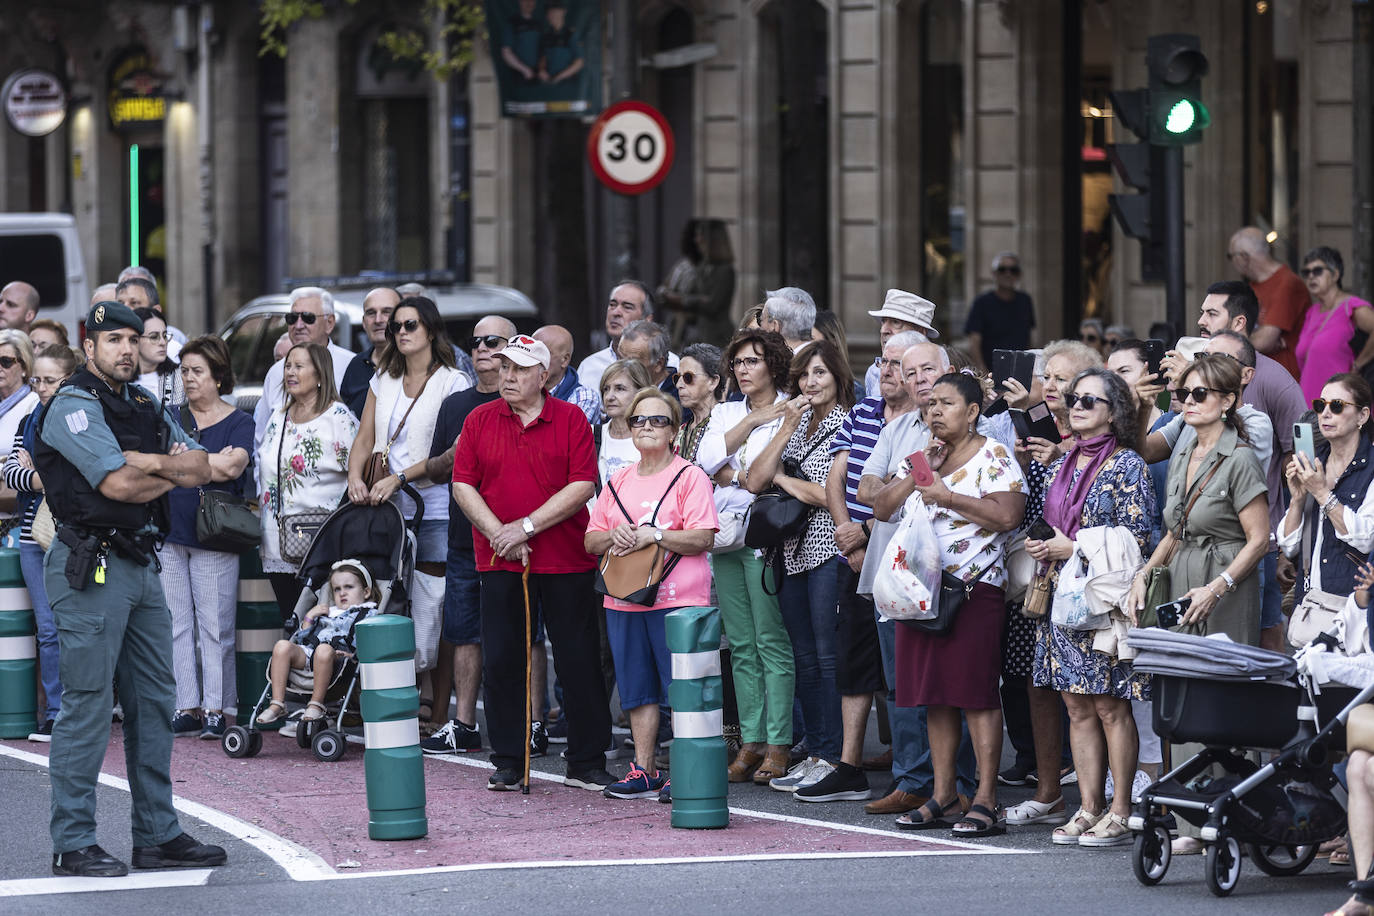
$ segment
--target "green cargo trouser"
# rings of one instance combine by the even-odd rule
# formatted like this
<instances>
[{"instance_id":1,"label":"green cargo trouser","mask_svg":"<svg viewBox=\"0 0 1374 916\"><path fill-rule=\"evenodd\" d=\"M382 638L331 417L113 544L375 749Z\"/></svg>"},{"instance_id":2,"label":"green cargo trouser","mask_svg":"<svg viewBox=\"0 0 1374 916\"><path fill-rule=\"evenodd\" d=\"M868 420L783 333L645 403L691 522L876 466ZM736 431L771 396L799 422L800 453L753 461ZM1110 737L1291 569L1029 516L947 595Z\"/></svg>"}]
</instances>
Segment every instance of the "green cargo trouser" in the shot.
<instances>
[{"instance_id":1,"label":"green cargo trouser","mask_svg":"<svg viewBox=\"0 0 1374 916\"><path fill-rule=\"evenodd\" d=\"M64 687L61 709L53 730L50 758L51 800L51 832L54 854L77 850L96 843L96 785L109 740L113 679L118 678L119 697L124 713L123 728L127 774L132 800L131 824L134 847L160 845L181 833L172 802L170 770L174 689L170 614L154 564L143 567L110 553L104 584L88 583L81 592L69 588L64 572L70 548L56 538L45 560L44 579L59 636L60 672Z\"/></svg>"},{"instance_id":2,"label":"green cargo trouser","mask_svg":"<svg viewBox=\"0 0 1374 916\"><path fill-rule=\"evenodd\" d=\"M793 744L792 730L795 666L790 639L782 620L777 597L768 595L763 589L762 578L764 564L749 547L725 553L711 554L711 563L722 622L731 653L731 667L743 743Z\"/></svg>"}]
</instances>

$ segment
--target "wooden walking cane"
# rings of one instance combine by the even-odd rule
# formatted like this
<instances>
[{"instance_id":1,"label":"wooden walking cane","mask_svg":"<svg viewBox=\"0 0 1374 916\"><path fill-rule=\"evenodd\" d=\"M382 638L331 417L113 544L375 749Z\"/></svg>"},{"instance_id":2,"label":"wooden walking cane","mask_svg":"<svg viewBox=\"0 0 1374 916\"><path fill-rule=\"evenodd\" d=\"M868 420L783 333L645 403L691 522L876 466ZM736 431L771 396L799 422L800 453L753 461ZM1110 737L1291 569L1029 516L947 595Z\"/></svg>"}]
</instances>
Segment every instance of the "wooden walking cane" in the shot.
<instances>
[{"instance_id":1,"label":"wooden walking cane","mask_svg":"<svg viewBox=\"0 0 1374 916\"><path fill-rule=\"evenodd\" d=\"M522 574L522 583L525 617L525 654L526 658L525 677L524 772L521 793L528 796L530 789L532 719L532 694L530 684L532 669L532 627L528 584L529 574L529 558L527 553Z\"/></svg>"}]
</instances>

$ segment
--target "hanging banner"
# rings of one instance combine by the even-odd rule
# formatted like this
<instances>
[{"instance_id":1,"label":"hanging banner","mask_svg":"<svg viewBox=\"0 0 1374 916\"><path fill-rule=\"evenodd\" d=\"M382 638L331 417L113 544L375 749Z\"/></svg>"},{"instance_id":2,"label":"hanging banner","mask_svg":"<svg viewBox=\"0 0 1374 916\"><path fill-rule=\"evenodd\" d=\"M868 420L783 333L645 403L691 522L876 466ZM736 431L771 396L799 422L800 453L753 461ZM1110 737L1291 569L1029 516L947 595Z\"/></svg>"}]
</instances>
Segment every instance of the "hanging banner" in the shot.
<instances>
[{"instance_id":1,"label":"hanging banner","mask_svg":"<svg viewBox=\"0 0 1374 916\"><path fill-rule=\"evenodd\" d=\"M485 0L491 55L501 96L502 114L508 117L578 117L598 112L601 107L601 0Z\"/></svg>"}]
</instances>

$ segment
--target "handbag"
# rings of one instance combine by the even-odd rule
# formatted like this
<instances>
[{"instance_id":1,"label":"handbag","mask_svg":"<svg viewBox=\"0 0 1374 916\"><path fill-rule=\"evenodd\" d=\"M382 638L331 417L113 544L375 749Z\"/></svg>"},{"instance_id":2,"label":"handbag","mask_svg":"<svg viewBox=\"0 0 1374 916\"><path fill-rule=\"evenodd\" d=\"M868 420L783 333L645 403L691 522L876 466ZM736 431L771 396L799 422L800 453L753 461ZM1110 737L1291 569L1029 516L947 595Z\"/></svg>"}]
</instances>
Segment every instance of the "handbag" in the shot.
<instances>
[{"instance_id":1,"label":"handbag","mask_svg":"<svg viewBox=\"0 0 1374 916\"><path fill-rule=\"evenodd\" d=\"M1032 619L1042 618L1050 611L1054 589L1051 574L1047 571L1037 571L1028 584L1025 594L1025 598L1021 613L1025 617Z\"/></svg>"},{"instance_id":2,"label":"handbag","mask_svg":"<svg viewBox=\"0 0 1374 916\"><path fill-rule=\"evenodd\" d=\"M814 508L777 487L772 487L757 496L751 504L745 522L744 546L756 549L779 547L786 541L799 537L804 533ZM794 466L785 461L784 470L787 474L809 480L802 468L804 463L815 450L834 437L819 437Z\"/></svg>"},{"instance_id":3,"label":"handbag","mask_svg":"<svg viewBox=\"0 0 1374 916\"><path fill-rule=\"evenodd\" d=\"M1010 604L1022 601L1036 573L1036 563L1025 550L1025 533L1020 533L1007 545L1005 562L1006 576L1006 600Z\"/></svg>"},{"instance_id":4,"label":"handbag","mask_svg":"<svg viewBox=\"0 0 1374 916\"><path fill-rule=\"evenodd\" d=\"M389 451L404 427L410 413L421 398L434 373L432 370L423 383L421 388L403 415L400 422L382 450L375 450L369 454L362 471L362 480L369 489L392 473L389 463Z\"/></svg>"},{"instance_id":5,"label":"handbag","mask_svg":"<svg viewBox=\"0 0 1374 916\"><path fill-rule=\"evenodd\" d=\"M44 497L38 506L31 524L31 535L33 539L45 552L50 548L55 536L55 523L49 505Z\"/></svg>"},{"instance_id":6,"label":"handbag","mask_svg":"<svg viewBox=\"0 0 1374 916\"><path fill-rule=\"evenodd\" d=\"M278 445L277 466L276 510L278 525L279 552L283 561L299 565L302 561L317 533L334 510L329 508L311 508L285 516L281 516L282 502L281 496L282 488L282 452L286 431L284 422Z\"/></svg>"},{"instance_id":7,"label":"handbag","mask_svg":"<svg viewBox=\"0 0 1374 916\"><path fill-rule=\"evenodd\" d=\"M1181 516L1177 527L1170 532L1174 538L1162 565L1149 567L1146 574L1145 605L1137 614L1137 627L1158 627L1156 608L1175 599L1169 566L1180 545L1187 518L1206 486L1219 470L1222 462L1219 460L1194 491Z\"/></svg>"},{"instance_id":8,"label":"handbag","mask_svg":"<svg viewBox=\"0 0 1374 916\"><path fill-rule=\"evenodd\" d=\"M743 546L745 529L744 522L745 514L736 512L727 512L718 514L718 528L714 537L711 552L716 553L725 553L738 549Z\"/></svg>"},{"instance_id":9,"label":"handbag","mask_svg":"<svg viewBox=\"0 0 1374 916\"><path fill-rule=\"evenodd\" d=\"M681 557L665 550L661 544L656 543L619 557L608 549L600 559L594 582L595 592L626 602L647 607L655 605L660 584L674 569ZM689 465L683 467L672 479L656 506L648 523L649 528L653 526L659 509L680 478L689 469ZM608 479L606 486L629 523L635 525L634 519L624 505L614 487Z\"/></svg>"},{"instance_id":10,"label":"handbag","mask_svg":"<svg viewBox=\"0 0 1374 916\"><path fill-rule=\"evenodd\" d=\"M195 532L197 538L205 549L234 553L241 553L260 544L262 533L261 522L255 501L241 498L225 491L200 489L200 500L196 512Z\"/></svg>"},{"instance_id":11,"label":"handbag","mask_svg":"<svg viewBox=\"0 0 1374 916\"><path fill-rule=\"evenodd\" d=\"M969 598L974 587L995 564L989 563L971 580L966 582L956 575L947 571L942 571L941 580L935 615L927 619L904 619L899 622L929 635L938 636L945 636L953 629L958 613Z\"/></svg>"},{"instance_id":12,"label":"handbag","mask_svg":"<svg viewBox=\"0 0 1374 916\"><path fill-rule=\"evenodd\" d=\"M1307 512L1313 508L1312 497L1304 496L1302 550L1304 577L1304 595L1290 616L1287 631L1288 643L1295 648L1303 648L1320 635L1332 629L1346 602L1346 597L1311 588L1311 566L1313 550L1312 526L1307 522Z\"/></svg>"}]
</instances>

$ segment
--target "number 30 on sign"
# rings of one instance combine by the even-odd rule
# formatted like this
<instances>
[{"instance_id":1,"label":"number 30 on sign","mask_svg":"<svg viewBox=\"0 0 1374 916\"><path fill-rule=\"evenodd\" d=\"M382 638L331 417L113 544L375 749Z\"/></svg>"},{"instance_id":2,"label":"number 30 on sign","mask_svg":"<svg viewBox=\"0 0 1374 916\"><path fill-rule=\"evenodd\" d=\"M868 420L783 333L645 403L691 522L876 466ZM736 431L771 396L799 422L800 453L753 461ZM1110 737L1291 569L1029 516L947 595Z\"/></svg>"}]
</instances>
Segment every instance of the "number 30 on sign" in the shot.
<instances>
[{"instance_id":1,"label":"number 30 on sign","mask_svg":"<svg viewBox=\"0 0 1374 916\"><path fill-rule=\"evenodd\" d=\"M651 190L666 178L674 160L674 143L672 131L664 116L653 107L639 101L622 101L608 108L598 117L589 134L587 152L593 171L599 180L610 189L626 195L637 195Z\"/></svg>"}]
</instances>

